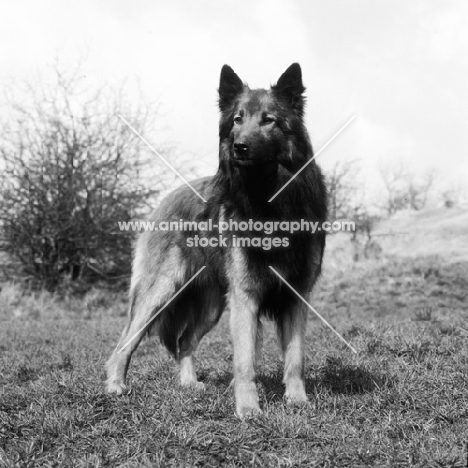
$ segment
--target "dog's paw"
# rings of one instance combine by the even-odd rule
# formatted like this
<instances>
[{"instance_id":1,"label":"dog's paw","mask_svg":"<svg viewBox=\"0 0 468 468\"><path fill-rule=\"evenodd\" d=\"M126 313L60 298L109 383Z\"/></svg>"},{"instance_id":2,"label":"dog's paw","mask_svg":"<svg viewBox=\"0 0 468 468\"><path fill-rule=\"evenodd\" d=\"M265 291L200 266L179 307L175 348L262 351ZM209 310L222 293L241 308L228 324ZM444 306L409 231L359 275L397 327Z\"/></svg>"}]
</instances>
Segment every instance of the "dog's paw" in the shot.
<instances>
[{"instance_id":1,"label":"dog's paw","mask_svg":"<svg viewBox=\"0 0 468 468\"><path fill-rule=\"evenodd\" d=\"M301 380L297 380L288 384L286 387L285 398L287 403L291 405L298 405L307 404L309 401L306 394L304 384Z\"/></svg>"},{"instance_id":2,"label":"dog's paw","mask_svg":"<svg viewBox=\"0 0 468 468\"><path fill-rule=\"evenodd\" d=\"M201 392L204 392L206 388L204 383L194 380L186 380L180 382L181 386L184 388L190 389Z\"/></svg>"},{"instance_id":3,"label":"dog's paw","mask_svg":"<svg viewBox=\"0 0 468 468\"><path fill-rule=\"evenodd\" d=\"M254 417L262 414L262 411L258 405L253 406L249 406L246 405L242 406L237 406L236 409L236 416L240 419L246 419Z\"/></svg>"},{"instance_id":4,"label":"dog's paw","mask_svg":"<svg viewBox=\"0 0 468 468\"><path fill-rule=\"evenodd\" d=\"M125 393L127 393L127 386L122 382L117 382L113 381L111 382L107 382L107 392L111 394L121 395Z\"/></svg>"},{"instance_id":5,"label":"dog's paw","mask_svg":"<svg viewBox=\"0 0 468 468\"><path fill-rule=\"evenodd\" d=\"M242 419L252 417L258 415L262 413L259 406L259 400L257 391L254 382L250 382L237 384L238 383L234 382L235 389L236 403L236 416Z\"/></svg>"},{"instance_id":6,"label":"dog's paw","mask_svg":"<svg viewBox=\"0 0 468 468\"><path fill-rule=\"evenodd\" d=\"M310 402L306 395L285 395L286 402L288 405L295 406L301 406L306 405Z\"/></svg>"}]
</instances>

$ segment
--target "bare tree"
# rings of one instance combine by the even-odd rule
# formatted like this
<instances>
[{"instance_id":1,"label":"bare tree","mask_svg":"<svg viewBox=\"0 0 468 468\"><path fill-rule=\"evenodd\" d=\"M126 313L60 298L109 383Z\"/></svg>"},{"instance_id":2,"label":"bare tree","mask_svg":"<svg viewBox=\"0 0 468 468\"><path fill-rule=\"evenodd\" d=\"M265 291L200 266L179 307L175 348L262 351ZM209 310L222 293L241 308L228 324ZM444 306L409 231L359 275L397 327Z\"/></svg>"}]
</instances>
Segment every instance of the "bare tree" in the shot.
<instances>
[{"instance_id":1,"label":"bare tree","mask_svg":"<svg viewBox=\"0 0 468 468\"><path fill-rule=\"evenodd\" d=\"M403 186L405 175L405 171L404 166L400 163L395 163L393 166L381 167L380 172L387 194L387 196L384 207L388 215L392 215L397 211L407 207L407 202L404 193Z\"/></svg>"},{"instance_id":2,"label":"bare tree","mask_svg":"<svg viewBox=\"0 0 468 468\"><path fill-rule=\"evenodd\" d=\"M452 208L458 205L462 202L464 195L464 189L461 185L457 184L452 184L452 187L441 192L440 195L446 208Z\"/></svg>"},{"instance_id":3,"label":"bare tree","mask_svg":"<svg viewBox=\"0 0 468 468\"><path fill-rule=\"evenodd\" d=\"M429 193L433 186L436 176L435 171L431 169L427 171L419 178L412 174L407 174L406 179L406 184L408 196L408 204L410 209L419 210L425 207L427 203Z\"/></svg>"},{"instance_id":4,"label":"bare tree","mask_svg":"<svg viewBox=\"0 0 468 468\"><path fill-rule=\"evenodd\" d=\"M360 188L357 181L359 173L358 160L353 160L349 161L337 161L330 170L326 172L326 176L329 193L329 204L330 216L335 219L344 218L351 218L354 212L356 201L356 195Z\"/></svg>"},{"instance_id":5,"label":"bare tree","mask_svg":"<svg viewBox=\"0 0 468 468\"><path fill-rule=\"evenodd\" d=\"M141 100L133 107L126 100L122 89L116 90L102 88L89 92L78 69L67 75L54 66L55 83L47 85L42 81L26 83L18 99L17 88L9 91L7 102L9 112L0 139L0 250L6 251L21 264L24 272L49 287L55 287L65 275L73 279L90 278L96 274L106 279L129 273L132 236L119 231L118 221L130 221L157 192L148 188L142 175L149 174L149 155L133 132L116 116L123 113L141 133L145 132L156 110ZM158 176L153 173L153 185L157 186Z\"/></svg>"},{"instance_id":6,"label":"bare tree","mask_svg":"<svg viewBox=\"0 0 468 468\"><path fill-rule=\"evenodd\" d=\"M380 172L387 194L384 207L388 215L392 215L398 211L406 209L419 210L425 207L427 203L429 193L433 186L436 175L435 171L431 169L425 172L422 176L418 176L408 170L400 163L395 163L393 166L381 167Z\"/></svg>"}]
</instances>

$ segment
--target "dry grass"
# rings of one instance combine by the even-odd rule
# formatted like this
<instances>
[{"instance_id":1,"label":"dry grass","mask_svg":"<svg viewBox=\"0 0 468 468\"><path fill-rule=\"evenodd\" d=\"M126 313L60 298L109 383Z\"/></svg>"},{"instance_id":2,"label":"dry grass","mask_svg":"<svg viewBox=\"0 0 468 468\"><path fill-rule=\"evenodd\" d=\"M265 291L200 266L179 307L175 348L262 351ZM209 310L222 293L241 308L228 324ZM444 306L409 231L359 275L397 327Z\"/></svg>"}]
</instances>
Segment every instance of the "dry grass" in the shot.
<instances>
[{"instance_id":1,"label":"dry grass","mask_svg":"<svg viewBox=\"0 0 468 468\"><path fill-rule=\"evenodd\" d=\"M103 392L103 365L117 339L124 322L125 294L111 296L96 289L83 299L69 298L59 299L47 293L29 293L12 284L3 285L0 295L0 466L177 466L324 466L356 467L373 466L466 467L466 442L468 438L468 263L446 265L434 258L407 260L390 258L362 263L343 261L344 253L330 260L312 302L358 351L356 357L318 321L311 317L308 334L307 388L311 402L306 408L291 408L284 404L281 365L272 327L267 327L264 359L258 379L264 415L242 423L234 417L233 395L230 387L232 357L226 315L216 329L203 341L198 354L199 375L208 387L204 395L179 389L171 360L153 338L139 348L130 368L131 394L120 398Z\"/></svg>"},{"instance_id":2,"label":"dry grass","mask_svg":"<svg viewBox=\"0 0 468 468\"><path fill-rule=\"evenodd\" d=\"M439 208L420 211L407 211L399 212L396 216L381 223L376 232L377 238L387 254L415 258L423 256L438 256L446 262L455 262L463 261L468 262L468 245L466 241L468 237L468 208L457 208L449 209ZM391 232L395 233L395 236L386 236Z\"/></svg>"}]
</instances>

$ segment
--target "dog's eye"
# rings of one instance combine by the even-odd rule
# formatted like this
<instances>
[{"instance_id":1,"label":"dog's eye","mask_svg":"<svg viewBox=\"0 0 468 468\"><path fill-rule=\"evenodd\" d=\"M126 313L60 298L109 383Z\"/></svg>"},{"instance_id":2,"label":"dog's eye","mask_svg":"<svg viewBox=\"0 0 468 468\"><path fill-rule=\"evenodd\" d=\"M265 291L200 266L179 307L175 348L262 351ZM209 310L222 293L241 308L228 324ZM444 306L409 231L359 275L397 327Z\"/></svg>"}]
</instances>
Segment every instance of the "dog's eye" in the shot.
<instances>
[{"instance_id":1,"label":"dog's eye","mask_svg":"<svg viewBox=\"0 0 468 468\"><path fill-rule=\"evenodd\" d=\"M267 116L263 117L263 123L265 124L269 124L275 122L275 119L271 116Z\"/></svg>"},{"instance_id":2,"label":"dog's eye","mask_svg":"<svg viewBox=\"0 0 468 468\"><path fill-rule=\"evenodd\" d=\"M238 124L242 122L242 117L238 115L239 116L235 116L234 119L234 123Z\"/></svg>"}]
</instances>

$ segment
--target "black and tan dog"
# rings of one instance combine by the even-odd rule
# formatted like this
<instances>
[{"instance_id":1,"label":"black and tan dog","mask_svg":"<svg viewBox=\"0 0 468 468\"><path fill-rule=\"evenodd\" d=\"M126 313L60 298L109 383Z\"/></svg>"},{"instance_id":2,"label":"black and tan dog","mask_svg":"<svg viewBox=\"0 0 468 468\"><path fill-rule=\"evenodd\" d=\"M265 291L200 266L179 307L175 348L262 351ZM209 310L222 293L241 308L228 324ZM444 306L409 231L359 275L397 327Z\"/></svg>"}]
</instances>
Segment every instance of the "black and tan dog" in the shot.
<instances>
[{"instance_id":1,"label":"black and tan dog","mask_svg":"<svg viewBox=\"0 0 468 468\"><path fill-rule=\"evenodd\" d=\"M237 414L241 417L260 411L255 381L256 351L261 345L261 317L265 316L276 322L284 359L284 380L287 400L291 402L307 402L304 381L304 341L306 326L306 308L269 267L273 267L303 296L307 296L320 273L325 243L324 232L294 232L279 246L266 249L235 243L238 232L229 231L227 244L209 247L194 246L193 238L218 238L218 233L194 228L189 231L154 231L141 233L136 245L130 294L129 318L117 347L107 363L107 391L121 394L126 390L125 379L131 356L150 327L157 332L162 342L180 363L180 384L200 388L204 385L197 381L192 356L200 340L217 322L225 309L229 310L234 356L234 385ZM313 160L273 201L269 201L314 155L303 120L304 100L300 65L292 64L271 89L251 89L226 65L222 68L219 91L220 122L219 168L215 176L194 181L191 185L205 198L206 204L186 185L168 195L150 220L154 222L187 220L200 222L210 220L216 224L223 221L290 221L304 220L322 222L326 219L327 193L321 172ZM274 232L242 232L243 236L251 239L260 237L261 242L286 236L276 225ZM207 267L168 305L164 305L204 266ZM164 306L163 310L146 330L145 325ZM119 354L119 351L136 333L136 337Z\"/></svg>"}]
</instances>

